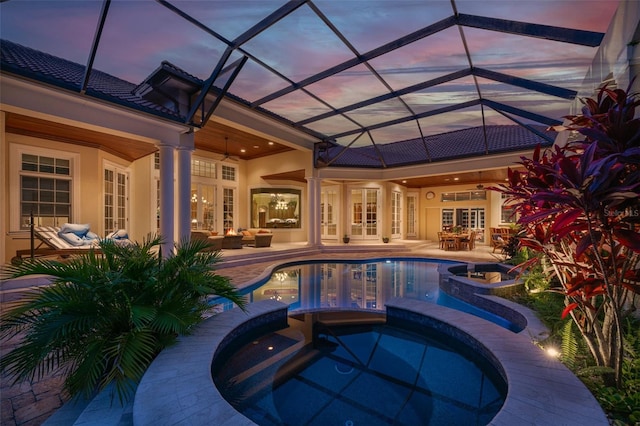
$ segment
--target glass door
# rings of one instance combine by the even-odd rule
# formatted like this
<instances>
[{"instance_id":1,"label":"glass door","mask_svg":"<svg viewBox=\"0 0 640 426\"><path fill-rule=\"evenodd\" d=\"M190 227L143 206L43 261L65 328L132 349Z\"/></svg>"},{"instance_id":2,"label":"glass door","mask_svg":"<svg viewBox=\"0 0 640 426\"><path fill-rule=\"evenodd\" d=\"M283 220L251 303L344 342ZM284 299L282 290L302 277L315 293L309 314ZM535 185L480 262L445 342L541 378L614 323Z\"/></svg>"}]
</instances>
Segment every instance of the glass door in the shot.
<instances>
[{"instance_id":1,"label":"glass door","mask_svg":"<svg viewBox=\"0 0 640 426\"><path fill-rule=\"evenodd\" d=\"M407 238L417 238L417 206L418 194L412 193L407 195L407 225L406 234Z\"/></svg>"},{"instance_id":2,"label":"glass door","mask_svg":"<svg viewBox=\"0 0 640 426\"><path fill-rule=\"evenodd\" d=\"M198 184L192 184L191 189L191 228L196 229L213 230L217 229L215 210L216 191L216 187L212 185Z\"/></svg>"},{"instance_id":3,"label":"glass door","mask_svg":"<svg viewBox=\"0 0 640 426\"><path fill-rule=\"evenodd\" d=\"M401 234L402 230L401 228L402 222L402 193L394 191L391 198L392 205L391 216L392 214L391 223L391 234L392 238L401 238Z\"/></svg>"},{"instance_id":4,"label":"glass door","mask_svg":"<svg viewBox=\"0 0 640 426\"><path fill-rule=\"evenodd\" d=\"M365 188L361 189L351 189L351 238L357 240L369 240L378 239L378 216L377 212L378 208L380 192L378 189L372 189Z\"/></svg>"},{"instance_id":5,"label":"glass door","mask_svg":"<svg viewBox=\"0 0 640 426\"><path fill-rule=\"evenodd\" d=\"M326 239L337 239L337 214L339 210L338 207L338 192L336 187L328 187L321 190L321 238Z\"/></svg>"},{"instance_id":6,"label":"glass door","mask_svg":"<svg viewBox=\"0 0 640 426\"><path fill-rule=\"evenodd\" d=\"M128 228L128 172L113 166L106 166L104 170L104 229L105 235L111 232Z\"/></svg>"},{"instance_id":7,"label":"glass door","mask_svg":"<svg viewBox=\"0 0 640 426\"><path fill-rule=\"evenodd\" d=\"M443 229L454 226L474 231L476 232L476 242L484 242L485 240L484 234L485 222L485 208L457 208L455 209L442 209L442 221Z\"/></svg>"}]
</instances>

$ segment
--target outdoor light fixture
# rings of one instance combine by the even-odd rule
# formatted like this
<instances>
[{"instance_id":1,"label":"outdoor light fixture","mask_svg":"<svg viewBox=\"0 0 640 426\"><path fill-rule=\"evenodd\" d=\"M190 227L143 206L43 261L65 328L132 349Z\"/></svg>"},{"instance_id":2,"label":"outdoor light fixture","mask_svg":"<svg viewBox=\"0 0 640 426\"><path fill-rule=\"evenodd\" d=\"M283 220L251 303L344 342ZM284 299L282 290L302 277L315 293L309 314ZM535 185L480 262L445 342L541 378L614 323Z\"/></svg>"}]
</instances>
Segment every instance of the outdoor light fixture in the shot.
<instances>
[{"instance_id":1,"label":"outdoor light fixture","mask_svg":"<svg viewBox=\"0 0 640 426\"><path fill-rule=\"evenodd\" d=\"M561 354L558 350L553 347L549 347L545 349L545 351L549 357L558 358Z\"/></svg>"}]
</instances>

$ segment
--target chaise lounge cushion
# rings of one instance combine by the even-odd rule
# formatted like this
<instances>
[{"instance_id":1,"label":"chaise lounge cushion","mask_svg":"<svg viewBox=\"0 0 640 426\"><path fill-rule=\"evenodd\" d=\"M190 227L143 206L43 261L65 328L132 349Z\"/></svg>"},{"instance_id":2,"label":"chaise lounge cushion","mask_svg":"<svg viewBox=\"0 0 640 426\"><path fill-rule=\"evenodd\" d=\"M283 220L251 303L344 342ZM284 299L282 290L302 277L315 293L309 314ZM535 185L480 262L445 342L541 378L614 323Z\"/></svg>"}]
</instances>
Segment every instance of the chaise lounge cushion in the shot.
<instances>
[{"instance_id":1,"label":"chaise lounge cushion","mask_svg":"<svg viewBox=\"0 0 640 426\"><path fill-rule=\"evenodd\" d=\"M98 235L90 231L90 224L74 224L64 223L60 229L58 236L71 245L74 246L97 245L99 243L99 239Z\"/></svg>"},{"instance_id":2,"label":"chaise lounge cushion","mask_svg":"<svg viewBox=\"0 0 640 426\"><path fill-rule=\"evenodd\" d=\"M128 232L123 229L119 229L121 230L114 231L107 235L105 239L111 240L117 244L118 245L126 246L127 245L133 244L133 242L129 239Z\"/></svg>"}]
</instances>

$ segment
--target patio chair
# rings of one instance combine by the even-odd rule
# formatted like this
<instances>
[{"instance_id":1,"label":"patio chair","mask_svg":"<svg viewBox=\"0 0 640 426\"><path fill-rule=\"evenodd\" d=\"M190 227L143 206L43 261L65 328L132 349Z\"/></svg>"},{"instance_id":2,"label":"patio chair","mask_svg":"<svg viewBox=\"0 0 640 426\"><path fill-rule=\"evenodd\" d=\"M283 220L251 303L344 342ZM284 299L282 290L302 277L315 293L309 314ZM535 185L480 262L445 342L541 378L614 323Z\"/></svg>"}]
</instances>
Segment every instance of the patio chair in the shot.
<instances>
[{"instance_id":1,"label":"patio chair","mask_svg":"<svg viewBox=\"0 0 640 426\"><path fill-rule=\"evenodd\" d=\"M495 253L496 249L501 249L501 251L504 250L504 249L507 244L507 240L503 237L505 237L505 234L501 233L492 233L490 243L492 248L492 252Z\"/></svg>"},{"instance_id":2,"label":"patio chair","mask_svg":"<svg viewBox=\"0 0 640 426\"><path fill-rule=\"evenodd\" d=\"M65 224L61 227L45 226L36 226L33 230L33 237L31 243L34 257L51 256L59 256L66 257L88 252L88 250L94 250L94 252L101 253L99 245L100 240L97 235L89 230L89 225L81 224ZM32 251L31 249L16 250L16 256L12 259L12 263L20 262L27 258L31 257ZM35 245L36 239L40 241L36 247Z\"/></svg>"},{"instance_id":3,"label":"patio chair","mask_svg":"<svg viewBox=\"0 0 640 426\"><path fill-rule=\"evenodd\" d=\"M468 235L464 237L459 240L459 247L460 249L464 249L473 250L475 246L476 232L474 231L470 231Z\"/></svg>"}]
</instances>

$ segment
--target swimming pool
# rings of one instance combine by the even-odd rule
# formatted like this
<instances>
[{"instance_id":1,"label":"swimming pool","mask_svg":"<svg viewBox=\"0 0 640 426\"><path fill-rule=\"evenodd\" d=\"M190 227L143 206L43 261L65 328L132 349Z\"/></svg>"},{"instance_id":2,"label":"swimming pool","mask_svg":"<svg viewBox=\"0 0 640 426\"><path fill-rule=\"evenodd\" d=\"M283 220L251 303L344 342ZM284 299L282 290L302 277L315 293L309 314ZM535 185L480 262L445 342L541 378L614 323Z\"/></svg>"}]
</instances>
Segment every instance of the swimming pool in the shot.
<instances>
[{"instance_id":1,"label":"swimming pool","mask_svg":"<svg viewBox=\"0 0 640 426\"><path fill-rule=\"evenodd\" d=\"M419 424L442 425L485 425L499 412L505 400L506 385L494 368L449 338L430 333L416 333L404 328L383 324L340 325L340 320L333 324L328 316L307 313L289 318L289 328L253 338L245 345L223 357L228 361L216 365L213 371L214 382L225 399L244 415L261 426L282 425L415 425Z\"/></svg>"},{"instance_id":2,"label":"swimming pool","mask_svg":"<svg viewBox=\"0 0 640 426\"><path fill-rule=\"evenodd\" d=\"M242 291L250 303L265 300L277 300L289 305L289 311L324 309L349 309L384 310L385 302L395 297L423 300L445 306L480 317L515 332L520 332L522 328L497 315L488 312L440 291L438 266L444 264L459 264L460 262L433 259L411 258L396 258L392 259L375 259L360 261L342 261L338 262L316 261L292 262L283 265L274 270L270 277Z\"/></svg>"}]
</instances>

